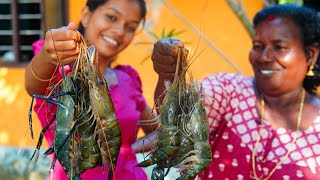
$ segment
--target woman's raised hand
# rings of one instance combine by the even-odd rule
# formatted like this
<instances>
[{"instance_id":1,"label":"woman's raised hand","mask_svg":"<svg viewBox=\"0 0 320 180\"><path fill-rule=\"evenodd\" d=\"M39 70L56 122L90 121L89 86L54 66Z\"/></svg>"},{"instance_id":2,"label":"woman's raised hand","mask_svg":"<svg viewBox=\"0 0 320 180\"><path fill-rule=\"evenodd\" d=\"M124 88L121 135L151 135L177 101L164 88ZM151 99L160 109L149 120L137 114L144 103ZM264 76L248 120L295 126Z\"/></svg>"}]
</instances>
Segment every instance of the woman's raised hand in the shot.
<instances>
[{"instance_id":1,"label":"woman's raised hand","mask_svg":"<svg viewBox=\"0 0 320 180\"><path fill-rule=\"evenodd\" d=\"M152 55L153 67L156 73L158 74L160 79L173 81L176 68L178 53L179 46L180 47L184 48L184 43L181 41L177 39L171 38L165 38L160 40L155 43Z\"/></svg>"},{"instance_id":2,"label":"woman's raised hand","mask_svg":"<svg viewBox=\"0 0 320 180\"><path fill-rule=\"evenodd\" d=\"M80 34L77 30L77 26L75 23L71 22L67 27L65 26L55 29L51 29L46 33L45 38L45 42L42 50L43 50L47 58L48 63L56 65L59 64L59 65L64 64L70 64L70 63L75 61L78 57L79 52L79 48L78 43L80 38Z\"/></svg>"}]
</instances>

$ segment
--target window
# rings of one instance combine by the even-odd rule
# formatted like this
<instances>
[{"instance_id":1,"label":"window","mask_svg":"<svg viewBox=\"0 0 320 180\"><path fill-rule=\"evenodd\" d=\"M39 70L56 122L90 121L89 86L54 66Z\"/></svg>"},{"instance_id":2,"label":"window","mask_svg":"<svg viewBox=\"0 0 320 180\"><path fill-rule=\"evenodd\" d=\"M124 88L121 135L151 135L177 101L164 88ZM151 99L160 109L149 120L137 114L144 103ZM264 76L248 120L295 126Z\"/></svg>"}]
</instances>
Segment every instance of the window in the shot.
<instances>
[{"instance_id":1,"label":"window","mask_svg":"<svg viewBox=\"0 0 320 180\"><path fill-rule=\"evenodd\" d=\"M13 65L22 64L29 61L32 58L33 54L31 43L43 37L42 25L42 21L43 17L42 12L42 0L1 0L0 3L0 65Z\"/></svg>"}]
</instances>

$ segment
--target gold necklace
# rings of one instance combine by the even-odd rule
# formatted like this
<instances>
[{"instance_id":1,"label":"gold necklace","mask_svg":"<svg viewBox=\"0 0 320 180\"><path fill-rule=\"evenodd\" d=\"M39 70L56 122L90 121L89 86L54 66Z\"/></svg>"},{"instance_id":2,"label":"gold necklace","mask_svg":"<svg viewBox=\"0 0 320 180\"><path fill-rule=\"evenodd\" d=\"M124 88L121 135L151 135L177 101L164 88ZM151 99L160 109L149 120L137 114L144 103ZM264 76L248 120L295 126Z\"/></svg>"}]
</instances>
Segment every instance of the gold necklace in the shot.
<instances>
[{"instance_id":1,"label":"gold necklace","mask_svg":"<svg viewBox=\"0 0 320 180\"><path fill-rule=\"evenodd\" d=\"M254 149L252 153L252 166L254 177L255 179L259 180L259 178L257 175L256 171L255 156L257 152L257 149L261 139L263 126L262 125L262 121L264 117L264 104L265 104L263 96L262 95L261 102L262 107L261 110L261 122L258 139L257 140L255 144ZM305 91L303 88L302 95L299 109L299 113L298 115L296 132L294 133L294 137L292 142L291 145L295 143L297 139L297 135L300 130L300 126L301 122L303 109L304 105L305 95ZM284 156L280 158L280 160L276 165L271 171L267 177L262 179L263 180L268 180L281 164L287 159L289 155L292 151L292 148L290 148Z\"/></svg>"}]
</instances>

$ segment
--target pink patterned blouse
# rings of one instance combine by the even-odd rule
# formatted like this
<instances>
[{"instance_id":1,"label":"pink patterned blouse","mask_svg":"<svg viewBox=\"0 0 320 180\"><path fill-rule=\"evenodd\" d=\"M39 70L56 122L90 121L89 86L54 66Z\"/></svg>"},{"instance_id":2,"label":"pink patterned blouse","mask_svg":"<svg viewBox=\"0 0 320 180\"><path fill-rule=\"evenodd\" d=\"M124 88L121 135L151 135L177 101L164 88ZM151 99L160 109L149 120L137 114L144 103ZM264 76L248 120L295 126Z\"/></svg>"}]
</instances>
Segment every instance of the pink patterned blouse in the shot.
<instances>
[{"instance_id":1,"label":"pink patterned blouse","mask_svg":"<svg viewBox=\"0 0 320 180\"><path fill-rule=\"evenodd\" d=\"M143 168L134 167L137 163L136 155L131 146L135 141L137 121L141 119L141 112L146 108L146 102L142 95L141 82L138 74L131 66L118 66L113 70L115 73L119 82L109 87L111 96L116 110L116 115L118 118L122 135L122 144L119 155L115 173L116 173L116 179L119 180L129 179L136 180L146 180L147 176ZM52 116L56 111L56 106L51 104L46 103L41 99L37 99L33 110L36 112L43 128L46 126L50 120ZM97 167L86 171L82 174L81 178L85 180L97 180L101 179L108 180L108 165L105 166L105 170L103 173L102 167ZM68 180L67 176L59 162L58 161L54 169L53 179ZM55 127L55 122L49 130L45 133L45 137L50 147L55 137L54 125ZM44 42L42 39L33 44L34 53L38 53ZM56 78L61 80L62 76L60 71ZM70 71L69 66L65 66L66 72ZM53 158L52 154L51 160Z\"/></svg>"},{"instance_id":2,"label":"pink patterned blouse","mask_svg":"<svg viewBox=\"0 0 320 180\"><path fill-rule=\"evenodd\" d=\"M208 114L210 129L210 137L209 141L212 149L212 161L208 169L198 176L202 179L215 179L220 180L224 179L235 180L241 180L254 179L252 164L252 153L259 134L260 124L261 120L256 109L256 97L254 89L254 82L252 77L247 77L237 74L218 73L220 74L209 76L203 80L202 85L204 97L204 101ZM295 144L292 143L294 137L292 132L283 128L276 129L272 129L269 123L263 122L263 129L259 147L255 156L255 171L259 179L265 179L284 155L285 155L289 148L293 147L292 151L288 157L281 165L270 177L270 179L288 180L305 179L311 180L320 179L320 116L318 116L310 127L300 132ZM217 130L219 135L216 135Z\"/></svg>"}]
</instances>

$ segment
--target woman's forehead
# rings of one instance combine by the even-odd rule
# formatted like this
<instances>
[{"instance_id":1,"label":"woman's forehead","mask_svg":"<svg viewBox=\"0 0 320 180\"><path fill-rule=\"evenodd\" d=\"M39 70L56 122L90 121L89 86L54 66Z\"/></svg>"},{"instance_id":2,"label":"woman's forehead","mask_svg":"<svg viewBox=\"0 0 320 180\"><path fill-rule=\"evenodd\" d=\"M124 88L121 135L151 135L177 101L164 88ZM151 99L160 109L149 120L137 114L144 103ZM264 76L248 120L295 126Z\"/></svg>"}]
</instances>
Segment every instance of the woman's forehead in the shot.
<instances>
[{"instance_id":1,"label":"woman's forehead","mask_svg":"<svg viewBox=\"0 0 320 180\"><path fill-rule=\"evenodd\" d=\"M141 18L141 7L140 7L138 2L137 1L119 0L110 0L106 2L106 3L99 7L101 9L99 10L113 12L119 15L132 18L139 21Z\"/></svg>"},{"instance_id":2,"label":"woman's forehead","mask_svg":"<svg viewBox=\"0 0 320 180\"><path fill-rule=\"evenodd\" d=\"M274 37L291 38L300 38L301 36L300 28L292 19L284 17L274 17L272 18L267 18L266 20L262 21L257 25L256 30L256 36L270 36Z\"/></svg>"}]
</instances>

